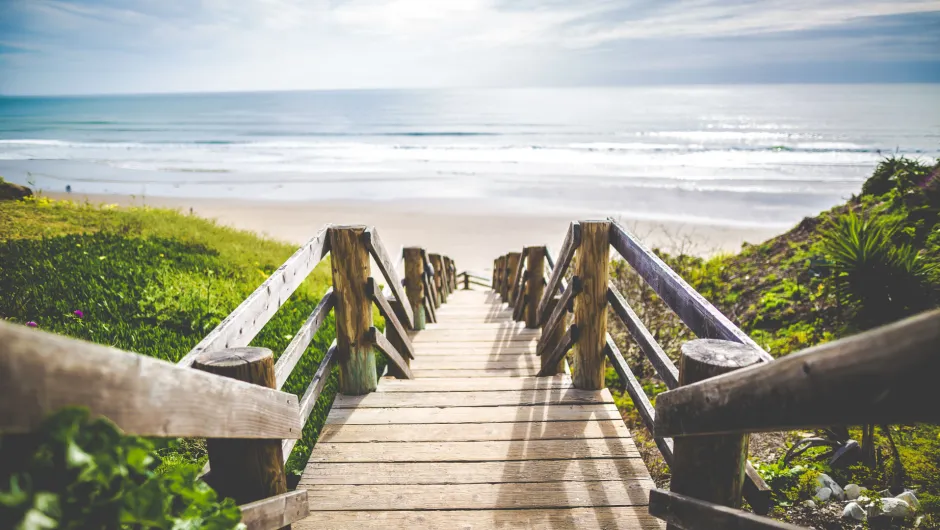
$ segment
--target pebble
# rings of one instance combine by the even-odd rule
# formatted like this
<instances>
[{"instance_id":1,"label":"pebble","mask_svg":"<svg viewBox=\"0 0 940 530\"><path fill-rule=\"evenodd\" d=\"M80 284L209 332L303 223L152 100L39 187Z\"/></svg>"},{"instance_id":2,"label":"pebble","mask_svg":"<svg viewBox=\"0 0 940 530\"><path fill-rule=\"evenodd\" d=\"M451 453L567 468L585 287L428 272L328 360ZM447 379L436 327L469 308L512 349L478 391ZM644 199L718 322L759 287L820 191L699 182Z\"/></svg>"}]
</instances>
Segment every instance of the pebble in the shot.
<instances>
[{"instance_id":1,"label":"pebble","mask_svg":"<svg viewBox=\"0 0 940 530\"><path fill-rule=\"evenodd\" d=\"M811 509L815 509L817 507L816 503L812 500L807 500L803 502L804 506Z\"/></svg>"}]
</instances>

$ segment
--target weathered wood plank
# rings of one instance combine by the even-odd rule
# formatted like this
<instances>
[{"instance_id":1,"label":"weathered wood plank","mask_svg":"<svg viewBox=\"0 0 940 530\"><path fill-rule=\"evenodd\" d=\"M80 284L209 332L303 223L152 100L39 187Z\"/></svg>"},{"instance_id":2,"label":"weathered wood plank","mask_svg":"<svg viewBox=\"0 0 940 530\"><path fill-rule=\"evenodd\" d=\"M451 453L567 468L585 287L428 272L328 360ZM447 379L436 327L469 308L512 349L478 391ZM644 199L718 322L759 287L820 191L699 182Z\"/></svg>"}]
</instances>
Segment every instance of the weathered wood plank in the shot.
<instances>
[{"instance_id":1,"label":"weathered wood plank","mask_svg":"<svg viewBox=\"0 0 940 530\"><path fill-rule=\"evenodd\" d=\"M940 340L940 309L905 320L837 341L824 344L760 365L667 392L657 398L656 433L677 436L681 435L790 430L837 424L883 423L887 424L920 422L940 423L940 408L911 406L912 403L940 403L940 388L936 382L940 374L940 356L936 353Z\"/></svg>"},{"instance_id":2,"label":"weathered wood plank","mask_svg":"<svg viewBox=\"0 0 940 530\"><path fill-rule=\"evenodd\" d=\"M443 407L506 406L519 405L517 406L559 404L587 404L614 403L610 395L602 391L588 391L569 388L558 389L470 392L448 392L430 393L426 392L404 393L377 392L363 396L351 396L337 395L332 408Z\"/></svg>"},{"instance_id":3,"label":"weathered wood plank","mask_svg":"<svg viewBox=\"0 0 940 530\"><path fill-rule=\"evenodd\" d=\"M373 326L368 331L366 335L367 339L380 351L386 355L389 359L400 371L401 375L408 379L414 379L414 375L408 363L402 358L400 353L396 349L378 329Z\"/></svg>"},{"instance_id":4,"label":"weathered wood plank","mask_svg":"<svg viewBox=\"0 0 940 530\"><path fill-rule=\"evenodd\" d=\"M573 365L572 379L576 387L586 389L599 389L604 387L604 377L606 366L605 348L607 331L608 305L607 298L610 240L610 223L606 221L581 221L582 241L578 249L573 274L580 278L582 285L582 291L573 301L573 323L578 332L572 351Z\"/></svg>"},{"instance_id":5,"label":"weathered wood plank","mask_svg":"<svg viewBox=\"0 0 940 530\"><path fill-rule=\"evenodd\" d=\"M557 266L553 267L551 276L547 283L541 300L538 307L539 321L544 322L547 317L549 299L554 296L556 290L563 279L574 255L575 251L581 244L581 225L577 222L572 222L559 251Z\"/></svg>"},{"instance_id":6,"label":"weathered wood plank","mask_svg":"<svg viewBox=\"0 0 940 530\"><path fill-rule=\"evenodd\" d=\"M703 501L668 491L655 489L650 492L649 505L649 513L681 529L688 530L710 530L719 528L725 530L806 530L802 527L760 516L744 511Z\"/></svg>"},{"instance_id":7,"label":"weathered wood plank","mask_svg":"<svg viewBox=\"0 0 940 530\"><path fill-rule=\"evenodd\" d=\"M529 377L538 375L538 369L534 368L500 369L489 370L487 369L457 369L449 370L419 369L413 370L416 378L444 378L465 377L469 378L476 377L486 378L487 377L503 377L507 376L518 377Z\"/></svg>"},{"instance_id":8,"label":"weathered wood plank","mask_svg":"<svg viewBox=\"0 0 940 530\"><path fill-rule=\"evenodd\" d=\"M553 460L590 459L595 458L634 458L640 456L631 439L610 439L566 440L485 441L460 442L407 442L407 449L399 442L345 443L319 442L310 456L310 462L455 462Z\"/></svg>"},{"instance_id":9,"label":"weathered wood plank","mask_svg":"<svg viewBox=\"0 0 940 530\"><path fill-rule=\"evenodd\" d=\"M553 375L555 372L554 367L564 358L566 354L578 340L579 336L579 329L576 324L572 324L559 342L555 345L555 349L551 352L543 353L544 359L540 365L545 368L539 370L538 375L542 376Z\"/></svg>"},{"instance_id":10,"label":"weathered wood plank","mask_svg":"<svg viewBox=\"0 0 940 530\"><path fill-rule=\"evenodd\" d=\"M553 406L507 407L458 407L442 409L389 408L377 409L332 409L326 423L367 424L397 424L408 423L415 424L438 423L482 423L538 421L605 420L620 419L619 413L614 405L551 405Z\"/></svg>"},{"instance_id":11,"label":"weathered wood plank","mask_svg":"<svg viewBox=\"0 0 940 530\"><path fill-rule=\"evenodd\" d=\"M491 358L487 356L469 357L429 357L420 359L412 365L412 369L435 370L462 369L516 369L535 368L539 363L538 358L533 356L518 356L512 357L504 357L500 359Z\"/></svg>"},{"instance_id":12,"label":"weathered wood plank","mask_svg":"<svg viewBox=\"0 0 940 530\"><path fill-rule=\"evenodd\" d=\"M653 366L669 390L678 387L678 370L675 365L668 357L652 335L618 290L612 285L608 285L608 301L644 354Z\"/></svg>"},{"instance_id":13,"label":"weathered wood plank","mask_svg":"<svg viewBox=\"0 0 940 530\"><path fill-rule=\"evenodd\" d=\"M562 294L560 299L554 304L548 319L544 321L543 329L547 332L542 335L548 337L556 328L566 315L573 307L573 300L582 291L582 285L579 277L575 276ZM545 349L549 346L549 342L540 341L537 351L537 355L541 356L545 353Z\"/></svg>"},{"instance_id":14,"label":"weathered wood plank","mask_svg":"<svg viewBox=\"0 0 940 530\"><path fill-rule=\"evenodd\" d=\"M335 296L331 286L293 338L287 347L277 360L275 367L276 384L278 389L282 388L289 376L335 304Z\"/></svg>"},{"instance_id":15,"label":"weathered wood plank","mask_svg":"<svg viewBox=\"0 0 940 530\"><path fill-rule=\"evenodd\" d=\"M548 460L465 462L414 462L312 463L306 468L298 487L314 487L321 484L445 484L468 483L506 483L617 480L636 478L648 478L648 472L641 458L610 458L606 459L576 460Z\"/></svg>"},{"instance_id":16,"label":"weathered wood plank","mask_svg":"<svg viewBox=\"0 0 940 530\"><path fill-rule=\"evenodd\" d=\"M592 507L596 508L607 506L647 506L649 490L653 487L652 480L635 479L620 481L576 482L556 482L505 484L400 485L321 485L308 491L310 505L321 511L342 510L361 510L367 507L372 510L396 510L419 509L424 510L493 508L507 509L562 507Z\"/></svg>"},{"instance_id":17,"label":"weathered wood plank","mask_svg":"<svg viewBox=\"0 0 940 530\"><path fill-rule=\"evenodd\" d=\"M580 530L659 530L663 528L662 523L648 514L645 506L637 507L609 507L597 510L593 508L500 510L475 509L471 510L369 511L334 511L323 514L313 513L311 517L294 525L295 530L311 530L356 528L366 530L387 530L391 528L458 528L462 529L557 528L576 528Z\"/></svg>"},{"instance_id":18,"label":"weathered wood plank","mask_svg":"<svg viewBox=\"0 0 940 530\"><path fill-rule=\"evenodd\" d=\"M333 424L324 425L319 438L319 442L412 442L435 441L501 441L537 439L542 440L561 439L575 441L582 439L601 438L630 438L630 434L621 419L616 420L550 421L527 421L500 423L426 424L355 425Z\"/></svg>"},{"instance_id":19,"label":"weathered wood plank","mask_svg":"<svg viewBox=\"0 0 940 530\"><path fill-rule=\"evenodd\" d=\"M465 356L482 355L492 358L503 356L535 355L537 343L524 343L520 345L488 345L484 343L428 343L415 345L416 355L421 358L433 356Z\"/></svg>"},{"instance_id":20,"label":"weathered wood plank","mask_svg":"<svg viewBox=\"0 0 940 530\"><path fill-rule=\"evenodd\" d=\"M367 291L371 292L372 298L386 322L386 326L391 326L398 334L404 347L404 351L399 352L411 359L414 359L414 351L408 333L403 327L393 309L383 295L374 278L370 277L367 282Z\"/></svg>"},{"instance_id":21,"label":"weathered wood plank","mask_svg":"<svg viewBox=\"0 0 940 530\"><path fill-rule=\"evenodd\" d=\"M173 365L164 361L82 341L71 339L0 321L0 432L21 433L35 430L47 415L64 406L87 406L93 414L107 417L126 432L142 436L238 438L298 438L301 426L296 397L286 393Z\"/></svg>"},{"instance_id":22,"label":"weathered wood plank","mask_svg":"<svg viewBox=\"0 0 940 530\"><path fill-rule=\"evenodd\" d=\"M368 227L363 234L365 244L394 294L397 301L396 308L404 318L403 324L409 329L414 329L414 315L411 306L404 289L402 281L379 236L378 232L375 227Z\"/></svg>"},{"instance_id":23,"label":"weathered wood plank","mask_svg":"<svg viewBox=\"0 0 940 530\"><path fill-rule=\"evenodd\" d=\"M611 218L610 242L619 253L663 300L698 337L723 339L750 345L760 350L762 359L769 362L774 359L760 348L750 337L736 326L658 257L646 247L632 234L616 221Z\"/></svg>"},{"instance_id":24,"label":"weathered wood plank","mask_svg":"<svg viewBox=\"0 0 940 530\"><path fill-rule=\"evenodd\" d=\"M451 392L517 390L565 388L571 388L570 377L565 374L551 377L540 378L532 377L498 377L482 379L454 378L449 379L409 380L411 381L383 378L376 392L434 392L447 391Z\"/></svg>"},{"instance_id":25,"label":"weathered wood plank","mask_svg":"<svg viewBox=\"0 0 940 530\"><path fill-rule=\"evenodd\" d=\"M377 385L374 343L366 337L373 324L371 294L366 291L367 279L370 275L370 258L363 237L366 227L362 225L330 227L330 236L333 259L330 260L333 284L337 298L334 310L340 367L339 390L347 394L364 394L373 391Z\"/></svg>"},{"instance_id":26,"label":"weathered wood plank","mask_svg":"<svg viewBox=\"0 0 940 530\"><path fill-rule=\"evenodd\" d=\"M321 230L298 250L185 356L177 363L182 366L190 366L194 358L201 352L227 348L247 346L257 334L330 250L330 244L328 240L329 225Z\"/></svg>"},{"instance_id":27,"label":"weathered wood plank","mask_svg":"<svg viewBox=\"0 0 940 530\"><path fill-rule=\"evenodd\" d=\"M239 506L242 514L242 523L246 525L246 530L276 530L309 516L309 507L307 499L307 491L303 488L276 496Z\"/></svg>"},{"instance_id":28,"label":"weathered wood plank","mask_svg":"<svg viewBox=\"0 0 940 530\"><path fill-rule=\"evenodd\" d=\"M335 338L330 347L322 359L312 379L300 401L299 405L301 421L305 425L326 383L332 372L333 365L336 362L337 342ZM286 462L289 457L292 450L296 443L296 439L285 439L282 443L283 455Z\"/></svg>"}]
</instances>

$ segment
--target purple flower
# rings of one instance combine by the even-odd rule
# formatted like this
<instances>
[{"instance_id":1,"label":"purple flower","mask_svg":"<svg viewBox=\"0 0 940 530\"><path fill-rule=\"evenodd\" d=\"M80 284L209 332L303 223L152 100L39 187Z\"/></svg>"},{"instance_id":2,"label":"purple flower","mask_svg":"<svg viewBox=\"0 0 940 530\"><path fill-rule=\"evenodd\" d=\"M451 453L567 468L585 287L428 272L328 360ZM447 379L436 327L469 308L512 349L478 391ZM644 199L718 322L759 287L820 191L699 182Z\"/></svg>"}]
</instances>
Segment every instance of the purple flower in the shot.
<instances>
[{"instance_id":1,"label":"purple flower","mask_svg":"<svg viewBox=\"0 0 940 530\"><path fill-rule=\"evenodd\" d=\"M81 318L85 317L84 316L84 313L80 310L75 310L73 313L76 317Z\"/></svg>"},{"instance_id":2,"label":"purple flower","mask_svg":"<svg viewBox=\"0 0 940 530\"><path fill-rule=\"evenodd\" d=\"M28 321L26 324L27 327L31 327L34 328L38 327L38 324L34 321Z\"/></svg>"}]
</instances>

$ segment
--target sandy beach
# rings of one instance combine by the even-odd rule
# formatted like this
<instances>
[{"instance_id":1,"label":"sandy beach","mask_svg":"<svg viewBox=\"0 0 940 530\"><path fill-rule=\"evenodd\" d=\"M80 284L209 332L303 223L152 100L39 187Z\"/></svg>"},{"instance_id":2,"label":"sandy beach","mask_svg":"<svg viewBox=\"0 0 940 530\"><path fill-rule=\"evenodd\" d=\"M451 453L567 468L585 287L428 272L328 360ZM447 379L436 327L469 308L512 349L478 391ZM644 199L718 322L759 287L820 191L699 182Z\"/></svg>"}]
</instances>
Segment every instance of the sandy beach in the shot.
<instances>
[{"instance_id":1,"label":"sandy beach","mask_svg":"<svg viewBox=\"0 0 940 530\"><path fill-rule=\"evenodd\" d=\"M54 198L109 204L165 207L215 220L222 224L259 233L276 239L299 244L305 241L326 224L363 224L377 227L390 253L397 255L401 246L416 245L451 256L460 268L488 275L494 258L499 255L529 245L546 244L554 254L562 242L568 223L573 220L605 218L596 212L586 212L582 215L522 214L488 207L484 201L459 199L424 201L308 201L288 202L129 196L46 193ZM738 251L744 242L758 243L777 234L779 230L633 220L625 218L620 221L649 246L702 255Z\"/></svg>"}]
</instances>

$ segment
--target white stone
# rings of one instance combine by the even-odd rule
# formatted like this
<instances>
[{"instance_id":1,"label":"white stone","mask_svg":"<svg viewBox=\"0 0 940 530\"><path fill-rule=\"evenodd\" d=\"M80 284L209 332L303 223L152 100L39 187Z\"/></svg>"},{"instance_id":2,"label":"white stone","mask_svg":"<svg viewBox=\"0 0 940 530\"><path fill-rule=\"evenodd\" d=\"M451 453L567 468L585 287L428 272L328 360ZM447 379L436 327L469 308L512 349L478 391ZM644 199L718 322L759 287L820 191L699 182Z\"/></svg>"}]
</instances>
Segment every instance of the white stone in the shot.
<instances>
[{"instance_id":1,"label":"white stone","mask_svg":"<svg viewBox=\"0 0 940 530\"><path fill-rule=\"evenodd\" d=\"M862 495L864 496L860 496L856 499L858 503L858 504L863 505L863 506L867 504L872 500L867 496Z\"/></svg>"},{"instance_id":2,"label":"white stone","mask_svg":"<svg viewBox=\"0 0 940 530\"><path fill-rule=\"evenodd\" d=\"M860 485L853 484L849 484L843 489L847 499L852 500L859 498L861 491Z\"/></svg>"},{"instance_id":3,"label":"white stone","mask_svg":"<svg viewBox=\"0 0 940 530\"><path fill-rule=\"evenodd\" d=\"M832 496L839 500L845 500L845 494L842 488L829 476L825 474L820 474L817 478L817 482L820 487L830 488Z\"/></svg>"},{"instance_id":4,"label":"white stone","mask_svg":"<svg viewBox=\"0 0 940 530\"><path fill-rule=\"evenodd\" d=\"M905 492L896 496L895 498L905 501L911 507L915 510L919 509L920 505L918 500L915 495L913 491L905 491Z\"/></svg>"},{"instance_id":5,"label":"white stone","mask_svg":"<svg viewBox=\"0 0 940 530\"><path fill-rule=\"evenodd\" d=\"M878 510L873 506L869 508L869 517L878 517L883 516L901 518L912 517L913 511L908 503L900 499L888 497L881 499L882 508Z\"/></svg>"},{"instance_id":6,"label":"white stone","mask_svg":"<svg viewBox=\"0 0 940 530\"><path fill-rule=\"evenodd\" d=\"M827 487L823 487L818 490L815 496L816 499L822 501L828 501L832 494L832 490Z\"/></svg>"},{"instance_id":7,"label":"white stone","mask_svg":"<svg viewBox=\"0 0 940 530\"><path fill-rule=\"evenodd\" d=\"M854 502L849 502L845 507L842 514L842 518L850 518L859 521L863 521L867 518L865 512L858 503Z\"/></svg>"},{"instance_id":8,"label":"white stone","mask_svg":"<svg viewBox=\"0 0 940 530\"><path fill-rule=\"evenodd\" d=\"M811 509L815 509L817 507L816 503L812 500L807 500L803 502L804 506Z\"/></svg>"}]
</instances>

